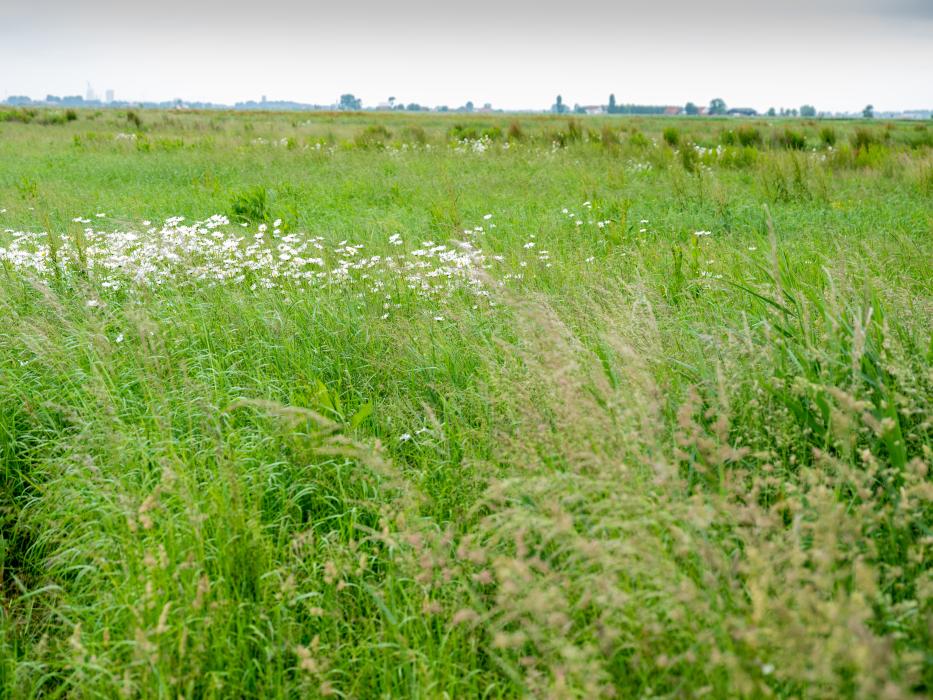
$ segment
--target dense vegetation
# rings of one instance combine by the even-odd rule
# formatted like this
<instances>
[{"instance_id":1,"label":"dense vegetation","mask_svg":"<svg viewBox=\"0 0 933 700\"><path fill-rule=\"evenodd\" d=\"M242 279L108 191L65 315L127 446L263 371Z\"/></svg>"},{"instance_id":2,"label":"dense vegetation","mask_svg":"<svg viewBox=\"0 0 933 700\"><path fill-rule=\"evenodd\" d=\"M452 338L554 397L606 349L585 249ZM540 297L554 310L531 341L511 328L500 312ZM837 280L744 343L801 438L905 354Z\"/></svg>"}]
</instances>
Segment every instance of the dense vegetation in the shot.
<instances>
[{"instance_id":1,"label":"dense vegetation","mask_svg":"<svg viewBox=\"0 0 933 700\"><path fill-rule=\"evenodd\" d=\"M933 236L933 126L905 123L708 119L81 112L68 116L40 111L0 114L0 383L0 697L106 697L912 697L933 691L933 423Z\"/></svg>"}]
</instances>

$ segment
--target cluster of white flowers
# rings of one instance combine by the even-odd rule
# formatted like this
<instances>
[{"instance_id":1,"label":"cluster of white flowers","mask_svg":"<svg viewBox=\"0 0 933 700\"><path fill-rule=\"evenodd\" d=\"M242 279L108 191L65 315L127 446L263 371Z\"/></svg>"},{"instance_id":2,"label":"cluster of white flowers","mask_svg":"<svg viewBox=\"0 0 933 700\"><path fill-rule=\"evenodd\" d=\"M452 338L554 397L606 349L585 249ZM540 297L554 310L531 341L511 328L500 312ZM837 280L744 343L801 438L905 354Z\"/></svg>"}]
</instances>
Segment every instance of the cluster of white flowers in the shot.
<instances>
[{"instance_id":1,"label":"cluster of white flowers","mask_svg":"<svg viewBox=\"0 0 933 700\"><path fill-rule=\"evenodd\" d=\"M718 145L714 148L710 148L694 144L693 147L696 153L701 156L711 155L718 158L724 153L724 148L722 145Z\"/></svg>"},{"instance_id":2,"label":"cluster of white flowers","mask_svg":"<svg viewBox=\"0 0 933 700\"><path fill-rule=\"evenodd\" d=\"M484 135L478 139L472 139L466 138L459 140L454 148L455 152L460 153L467 153L469 152L479 154L485 153L493 144L492 140L488 135Z\"/></svg>"},{"instance_id":3,"label":"cluster of white flowers","mask_svg":"<svg viewBox=\"0 0 933 700\"><path fill-rule=\"evenodd\" d=\"M170 218L161 226L125 231L100 231L87 226L79 236L60 234L54 244L46 233L6 231L7 244L0 239L0 265L46 277L54 273L56 263L62 271L78 265L99 280L103 288L114 290L134 285L155 286L167 283L226 284L247 285L250 289L279 287L288 284L315 286L358 284L365 290L381 294L398 288L400 282L421 296L440 298L455 290L464 290L482 297L488 296L477 272L486 265L483 251L470 243L461 243L458 248L426 241L413 250L385 256L364 254L364 245L343 241L329 246L323 237L282 232L279 221L271 228L261 223L254 232L232 225L225 216L218 215L186 226L183 216ZM388 246L403 246L400 233L388 238ZM74 222L89 224L88 218L75 217Z\"/></svg>"},{"instance_id":4,"label":"cluster of white flowers","mask_svg":"<svg viewBox=\"0 0 933 700\"><path fill-rule=\"evenodd\" d=\"M653 168L652 164L648 162L633 160L635 159L631 159L626 162L626 168L629 172L636 173L645 173L650 172Z\"/></svg>"},{"instance_id":5,"label":"cluster of white flowers","mask_svg":"<svg viewBox=\"0 0 933 700\"><path fill-rule=\"evenodd\" d=\"M561 214L573 221L574 225L579 227L585 224L594 225L601 230L614 222L611 219L597 220L590 218L584 219L566 207L561 210ZM585 201L582 206L586 210L591 213L592 207L592 202Z\"/></svg>"}]
</instances>

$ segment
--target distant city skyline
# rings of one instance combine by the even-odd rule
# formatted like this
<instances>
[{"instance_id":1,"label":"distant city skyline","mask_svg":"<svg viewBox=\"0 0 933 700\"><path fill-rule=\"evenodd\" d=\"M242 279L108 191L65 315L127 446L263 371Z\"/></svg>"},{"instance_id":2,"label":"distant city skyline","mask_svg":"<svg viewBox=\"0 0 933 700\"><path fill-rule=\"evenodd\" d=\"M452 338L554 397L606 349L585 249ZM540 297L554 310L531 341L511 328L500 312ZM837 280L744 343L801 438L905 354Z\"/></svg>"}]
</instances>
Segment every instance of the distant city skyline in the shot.
<instances>
[{"instance_id":1,"label":"distant city skyline","mask_svg":"<svg viewBox=\"0 0 933 700\"><path fill-rule=\"evenodd\" d=\"M72 94L88 80L128 100L232 103L262 98L326 104L349 91L373 106L395 95L399 101L454 106L470 101L510 109L546 109L560 93L568 103L600 104L613 92L620 103L659 104L706 103L719 96L731 105L764 109L812 104L826 111L858 111L869 103L882 110L927 109L933 100L933 4L928 0L786 0L780 4L759 0L658 0L650 5L625 1L581 0L571 6L556 0L475 1L469 7L425 0L341 3L289 0L268 0L259 8L246 0L164 0L157 5L119 3L114 0L36 0L0 6L0 64L15 67L0 74L0 98L16 95Z\"/></svg>"}]
</instances>

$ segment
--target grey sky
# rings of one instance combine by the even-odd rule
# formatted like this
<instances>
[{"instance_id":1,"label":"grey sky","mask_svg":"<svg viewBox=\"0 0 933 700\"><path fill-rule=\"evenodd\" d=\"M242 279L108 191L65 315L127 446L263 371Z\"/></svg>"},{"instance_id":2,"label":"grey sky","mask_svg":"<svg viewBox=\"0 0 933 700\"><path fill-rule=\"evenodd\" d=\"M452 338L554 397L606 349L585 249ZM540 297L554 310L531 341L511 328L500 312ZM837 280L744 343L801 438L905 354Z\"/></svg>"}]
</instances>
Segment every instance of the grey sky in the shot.
<instances>
[{"instance_id":1,"label":"grey sky","mask_svg":"<svg viewBox=\"0 0 933 700\"><path fill-rule=\"evenodd\" d=\"M602 104L612 91L619 102L681 104L689 99L702 104L719 95L733 106L776 107L814 103L819 109L856 110L870 102L880 109L933 108L933 0L657 0L650 2L595 0L476 0L455 3L442 0L331 0L163 0L145 3L110 0L0 0L0 95L83 94L88 80L99 93L110 87L123 99L196 99L229 102L260 97L328 103L351 91L371 105L394 95L400 100L456 106L468 100L511 108L546 108L560 92L567 103Z\"/></svg>"}]
</instances>

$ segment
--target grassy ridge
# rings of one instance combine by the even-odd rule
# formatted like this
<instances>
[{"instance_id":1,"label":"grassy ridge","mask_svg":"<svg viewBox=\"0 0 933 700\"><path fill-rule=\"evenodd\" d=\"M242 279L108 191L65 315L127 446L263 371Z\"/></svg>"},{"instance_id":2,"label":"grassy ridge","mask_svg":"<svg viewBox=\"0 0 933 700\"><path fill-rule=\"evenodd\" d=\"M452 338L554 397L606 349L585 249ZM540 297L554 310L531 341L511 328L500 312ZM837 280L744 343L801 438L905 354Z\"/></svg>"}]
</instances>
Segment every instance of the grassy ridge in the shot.
<instances>
[{"instance_id":1,"label":"grassy ridge","mask_svg":"<svg viewBox=\"0 0 933 700\"><path fill-rule=\"evenodd\" d=\"M218 697L732 697L911 697L933 688L933 579L930 572L931 476L933 156L926 127L892 124L643 119L462 118L410 115L141 114L140 128L118 113L83 114L75 121L0 125L0 249L10 250L24 231L64 235L53 258L71 261L38 274L6 259L0 272L0 684L6 695ZM348 256L395 256L466 240L483 254L468 279L428 294L410 273L376 278L373 266L335 284L192 282L182 274L162 284L107 287L101 267L88 267L82 229L147 232L142 220L200 219L224 212L250 237L263 226L270 251L290 233L320 238L326 270Z\"/></svg>"}]
</instances>

